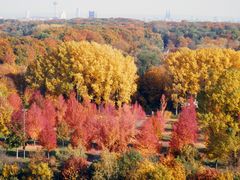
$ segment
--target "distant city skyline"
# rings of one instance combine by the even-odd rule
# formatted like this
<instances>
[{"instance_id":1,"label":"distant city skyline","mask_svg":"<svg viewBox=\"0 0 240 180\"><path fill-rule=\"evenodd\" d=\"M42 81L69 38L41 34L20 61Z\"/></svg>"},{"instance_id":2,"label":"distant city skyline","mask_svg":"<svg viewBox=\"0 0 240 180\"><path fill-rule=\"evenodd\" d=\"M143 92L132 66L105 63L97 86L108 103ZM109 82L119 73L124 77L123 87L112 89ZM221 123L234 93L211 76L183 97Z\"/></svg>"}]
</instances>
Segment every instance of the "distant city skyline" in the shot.
<instances>
[{"instance_id":1,"label":"distant city skyline","mask_svg":"<svg viewBox=\"0 0 240 180\"><path fill-rule=\"evenodd\" d=\"M170 14L172 19L213 20L213 19L220 20L240 20L240 13L239 9L240 5L240 0L176 0L127 0L90 0L86 1L80 0L43 0L39 1L33 0L0 0L0 17L6 18L17 19L31 16L32 17L54 17L57 13L59 17L64 14L67 18L82 17L88 17L90 11L95 11L98 15L99 18L120 17L142 19L162 19L166 16L166 12ZM56 6L54 6L54 2L56 2Z\"/></svg>"}]
</instances>

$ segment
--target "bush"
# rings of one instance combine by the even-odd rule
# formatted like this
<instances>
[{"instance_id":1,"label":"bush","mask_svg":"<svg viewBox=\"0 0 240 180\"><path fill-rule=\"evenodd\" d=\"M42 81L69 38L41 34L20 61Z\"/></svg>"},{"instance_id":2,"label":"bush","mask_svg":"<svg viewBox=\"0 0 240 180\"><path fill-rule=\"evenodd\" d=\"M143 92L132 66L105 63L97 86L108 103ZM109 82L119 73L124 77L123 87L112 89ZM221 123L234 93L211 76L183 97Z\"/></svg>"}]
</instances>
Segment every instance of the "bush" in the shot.
<instances>
[{"instance_id":1,"label":"bush","mask_svg":"<svg viewBox=\"0 0 240 180\"><path fill-rule=\"evenodd\" d=\"M136 151L134 150L129 150L131 151L127 152L120 157L118 161L118 166L119 170L118 174L118 178L123 179L125 179L130 176L128 175L130 174L137 169L138 163L142 161L143 159L141 155Z\"/></svg>"},{"instance_id":2,"label":"bush","mask_svg":"<svg viewBox=\"0 0 240 180\"><path fill-rule=\"evenodd\" d=\"M29 164L29 168L31 176L30 179L44 179L48 180L52 179L53 175L53 173L51 169L49 167L48 163L42 162L38 163L32 162Z\"/></svg>"},{"instance_id":3,"label":"bush","mask_svg":"<svg viewBox=\"0 0 240 180\"><path fill-rule=\"evenodd\" d=\"M235 173L234 174L234 180L240 180L240 171Z\"/></svg>"},{"instance_id":4,"label":"bush","mask_svg":"<svg viewBox=\"0 0 240 180\"><path fill-rule=\"evenodd\" d=\"M86 158L85 152L85 148L83 146L79 146L79 147L75 149L71 147L73 146L69 145L67 148L61 149L56 149L56 158L61 161L65 161L71 157L71 156L75 157L79 157Z\"/></svg>"},{"instance_id":5,"label":"bush","mask_svg":"<svg viewBox=\"0 0 240 180\"><path fill-rule=\"evenodd\" d=\"M138 164L137 170L130 174L130 179L137 179L141 180L150 179L160 179L164 180L165 179L167 180L174 179L173 172L172 170L162 164L158 163L153 163L148 160L144 160L143 162L139 163Z\"/></svg>"},{"instance_id":6,"label":"bush","mask_svg":"<svg viewBox=\"0 0 240 180\"><path fill-rule=\"evenodd\" d=\"M165 166L172 170L172 173L175 179L180 180L185 180L186 178L185 168L183 164L172 157L171 156L167 156L166 158L161 159L161 163Z\"/></svg>"},{"instance_id":7,"label":"bush","mask_svg":"<svg viewBox=\"0 0 240 180\"><path fill-rule=\"evenodd\" d=\"M19 166L16 164L5 164L3 167L2 171L2 175L4 179L17 179L17 177L20 171Z\"/></svg>"},{"instance_id":8,"label":"bush","mask_svg":"<svg viewBox=\"0 0 240 180\"><path fill-rule=\"evenodd\" d=\"M101 155L101 157L100 161L96 162L92 164L91 169L93 171L93 175L92 179L100 180L109 179L115 179L117 178L118 168L118 162L117 164L118 157L116 153L111 153L108 151L103 151Z\"/></svg>"},{"instance_id":9,"label":"bush","mask_svg":"<svg viewBox=\"0 0 240 180\"><path fill-rule=\"evenodd\" d=\"M85 177L86 177L87 173L88 164L86 159L78 157L74 157L72 156L65 162L64 167L62 173L63 179L72 180L79 179L79 178L81 179Z\"/></svg>"},{"instance_id":10,"label":"bush","mask_svg":"<svg viewBox=\"0 0 240 180\"><path fill-rule=\"evenodd\" d=\"M188 145L184 146L180 153L178 157L180 161L184 166L185 168L186 176L191 176L196 174L197 170L200 166L199 160L200 158L198 151L193 145Z\"/></svg>"},{"instance_id":11,"label":"bush","mask_svg":"<svg viewBox=\"0 0 240 180\"><path fill-rule=\"evenodd\" d=\"M229 171L228 171L221 173L218 177L217 179L220 180L233 180L234 179L234 175L233 172ZM238 179L239 180L240 178Z\"/></svg>"},{"instance_id":12,"label":"bush","mask_svg":"<svg viewBox=\"0 0 240 180\"><path fill-rule=\"evenodd\" d=\"M164 114L164 119L167 120L173 117L173 115L171 111L165 111Z\"/></svg>"},{"instance_id":13,"label":"bush","mask_svg":"<svg viewBox=\"0 0 240 180\"><path fill-rule=\"evenodd\" d=\"M218 178L220 174L218 170L211 168L199 168L197 173L196 174L196 179L201 180L212 179L216 179Z\"/></svg>"}]
</instances>

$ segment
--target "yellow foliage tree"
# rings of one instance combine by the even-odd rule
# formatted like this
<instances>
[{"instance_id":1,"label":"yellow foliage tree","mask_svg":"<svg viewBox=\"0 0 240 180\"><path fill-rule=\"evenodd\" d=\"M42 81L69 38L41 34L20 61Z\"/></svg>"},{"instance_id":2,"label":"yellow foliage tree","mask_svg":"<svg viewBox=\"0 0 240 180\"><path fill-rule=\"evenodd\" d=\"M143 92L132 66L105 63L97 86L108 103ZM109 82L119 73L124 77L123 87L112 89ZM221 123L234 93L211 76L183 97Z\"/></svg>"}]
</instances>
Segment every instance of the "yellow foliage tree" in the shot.
<instances>
[{"instance_id":1,"label":"yellow foliage tree","mask_svg":"<svg viewBox=\"0 0 240 180\"><path fill-rule=\"evenodd\" d=\"M42 179L51 180L53 176L53 173L51 169L48 164L49 163L45 163L43 162L37 163L31 162L29 165L29 170L30 168L31 175L30 179Z\"/></svg>"},{"instance_id":2,"label":"yellow foliage tree","mask_svg":"<svg viewBox=\"0 0 240 180\"><path fill-rule=\"evenodd\" d=\"M207 144L208 154L210 158L215 159L223 160L223 161L231 163L232 165L236 165L239 160L238 155L240 151L240 129L239 122L234 121L234 119L229 115L227 115L222 113L216 114L209 113L207 114L201 115L200 118L202 122L203 129L207 134L208 135Z\"/></svg>"},{"instance_id":3,"label":"yellow foliage tree","mask_svg":"<svg viewBox=\"0 0 240 180\"><path fill-rule=\"evenodd\" d=\"M83 42L67 42L60 45L56 51L44 58L39 58L34 64L29 67L27 74L27 81L32 87L39 88L41 87L46 89L50 94L69 94L70 90L76 89L79 94L83 97L89 98L99 104L103 102L107 103L114 102L120 105L123 103L128 103L132 94L136 91L136 84L135 82L137 78L136 72L137 70L132 57L123 55L119 50L114 49L110 46L82 41Z\"/></svg>"},{"instance_id":4,"label":"yellow foliage tree","mask_svg":"<svg viewBox=\"0 0 240 180\"><path fill-rule=\"evenodd\" d=\"M171 85L168 87L168 91L171 92L173 100L183 102L188 95L196 96L201 91L208 92L215 85L217 81L224 71L232 67L236 68L240 68L240 52L228 49L213 48L209 48L193 50L184 48L172 53L171 52L164 62L168 72L172 81Z\"/></svg>"},{"instance_id":5,"label":"yellow foliage tree","mask_svg":"<svg viewBox=\"0 0 240 180\"><path fill-rule=\"evenodd\" d=\"M130 178L128 179L137 179L141 180L150 179L168 180L172 180L175 179L173 175L173 171L169 168L168 167L163 165L163 164L158 163L154 163L148 160L144 160L144 161L138 164L137 170L130 174Z\"/></svg>"},{"instance_id":6,"label":"yellow foliage tree","mask_svg":"<svg viewBox=\"0 0 240 180\"><path fill-rule=\"evenodd\" d=\"M208 109L212 107L213 108L212 111L217 113L220 112L225 112L225 113L230 115L233 117L238 117L240 114L240 70L236 69L232 69L226 71L221 75L214 88L213 87L210 93L209 92L208 98L210 103L209 104L211 107L208 107Z\"/></svg>"},{"instance_id":7,"label":"yellow foliage tree","mask_svg":"<svg viewBox=\"0 0 240 180\"><path fill-rule=\"evenodd\" d=\"M19 174L20 170L19 166L15 163L16 164L6 164L3 166L2 173L3 179L17 179L17 175ZM1 176L0 178L1 180Z\"/></svg>"},{"instance_id":8,"label":"yellow foliage tree","mask_svg":"<svg viewBox=\"0 0 240 180\"><path fill-rule=\"evenodd\" d=\"M7 85L7 83L5 79L1 79L0 86L0 133L4 134L2 135L7 135L9 133L7 125L11 120L12 113L13 111L12 107L8 102L7 98L11 92L13 92Z\"/></svg>"}]
</instances>

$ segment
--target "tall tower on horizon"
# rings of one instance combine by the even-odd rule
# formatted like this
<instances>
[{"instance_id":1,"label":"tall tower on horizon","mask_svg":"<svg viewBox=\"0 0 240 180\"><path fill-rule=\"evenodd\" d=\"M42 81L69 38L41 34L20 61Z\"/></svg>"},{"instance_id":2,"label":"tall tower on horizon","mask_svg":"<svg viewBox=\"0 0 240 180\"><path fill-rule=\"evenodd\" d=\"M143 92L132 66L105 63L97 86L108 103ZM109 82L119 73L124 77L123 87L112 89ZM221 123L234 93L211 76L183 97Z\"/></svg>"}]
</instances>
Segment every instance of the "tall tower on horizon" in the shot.
<instances>
[{"instance_id":1,"label":"tall tower on horizon","mask_svg":"<svg viewBox=\"0 0 240 180\"><path fill-rule=\"evenodd\" d=\"M31 18L30 15L30 10L27 10L26 13L25 19L30 19Z\"/></svg>"},{"instance_id":2,"label":"tall tower on horizon","mask_svg":"<svg viewBox=\"0 0 240 180\"><path fill-rule=\"evenodd\" d=\"M80 17L80 9L78 8L76 8L76 16L75 14L76 18L78 18Z\"/></svg>"},{"instance_id":3,"label":"tall tower on horizon","mask_svg":"<svg viewBox=\"0 0 240 180\"><path fill-rule=\"evenodd\" d=\"M54 10L54 18L57 18L58 16L57 8L58 4L58 2L56 1L53 2Z\"/></svg>"},{"instance_id":4,"label":"tall tower on horizon","mask_svg":"<svg viewBox=\"0 0 240 180\"><path fill-rule=\"evenodd\" d=\"M164 19L165 21L169 21L171 18L171 14L169 9L167 10L166 11L165 18Z\"/></svg>"},{"instance_id":5,"label":"tall tower on horizon","mask_svg":"<svg viewBox=\"0 0 240 180\"><path fill-rule=\"evenodd\" d=\"M61 19L67 19L67 16L65 11L62 11L60 18Z\"/></svg>"}]
</instances>

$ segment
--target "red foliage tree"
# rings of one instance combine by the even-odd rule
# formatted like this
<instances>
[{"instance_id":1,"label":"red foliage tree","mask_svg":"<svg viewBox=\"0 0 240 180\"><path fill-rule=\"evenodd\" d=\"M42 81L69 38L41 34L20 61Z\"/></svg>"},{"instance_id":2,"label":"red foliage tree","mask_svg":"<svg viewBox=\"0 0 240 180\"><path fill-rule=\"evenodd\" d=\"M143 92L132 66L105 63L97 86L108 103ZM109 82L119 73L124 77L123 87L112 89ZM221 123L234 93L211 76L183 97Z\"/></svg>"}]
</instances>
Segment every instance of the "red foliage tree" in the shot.
<instances>
[{"instance_id":1,"label":"red foliage tree","mask_svg":"<svg viewBox=\"0 0 240 180\"><path fill-rule=\"evenodd\" d=\"M175 123L173 129L172 138L170 142L170 146L172 150L176 150L178 151L182 149L185 145L192 144L196 141L197 137L198 126L197 123L195 106L193 97L188 100L188 103L183 108L181 113L180 114L178 122Z\"/></svg>"},{"instance_id":2,"label":"red foliage tree","mask_svg":"<svg viewBox=\"0 0 240 180\"><path fill-rule=\"evenodd\" d=\"M63 178L66 179L84 179L86 178L88 164L87 160L79 157L71 157L65 162L64 167L62 173Z\"/></svg>"},{"instance_id":3,"label":"red foliage tree","mask_svg":"<svg viewBox=\"0 0 240 180\"><path fill-rule=\"evenodd\" d=\"M43 116L41 108L35 103L33 103L30 108L26 114L26 131L29 137L33 139L35 142L38 139L39 135L43 128L44 116Z\"/></svg>"},{"instance_id":4,"label":"red foliage tree","mask_svg":"<svg viewBox=\"0 0 240 180\"><path fill-rule=\"evenodd\" d=\"M30 97L29 100L29 102L28 102L30 105L34 103L35 103L42 109L44 108L44 104L45 100L43 96L42 96L40 91L34 91L34 92L30 90L28 92Z\"/></svg>"},{"instance_id":5,"label":"red foliage tree","mask_svg":"<svg viewBox=\"0 0 240 180\"><path fill-rule=\"evenodd\" d=\"M71 93L69 99L67 101L67 108L65 116L66 121L72 129L77 129L78 126L82 126L86 119L86 117L84 113L83 113L84 111L83 106L77 101L75 93Z\"/></svg>"},{"instance_id":6,"label":"red foliage tree","mask_svg":"<svg viewBox=\"0 0 240 180\"><path fill-rule=\"evenodd\" d=\"M59 123L65 120L65 114L67 110L67 105L62 95L61 95L56 99L55 99L54 103L56 111L57 121L57 123Z\"/></svg>"},{"instance_id":7,"label":"red foliage tree","mask_svg":"<svg viewBox=\"0 0 240 180\"><path fill-rule=\"evenodd\" d=\"M137 138L136 147L144 154L146 154L159 153L161 145L160 142L159 143L164 127L164 120L161 112L156 112L158 113L154 116L144 121L144 123L140 126L139 131L139 135L138 133Z\"/></svg>"},{"instance_id":8,"label":"red foliage tree","mask_svg":"<svg viewBox=\"0 0 240 180\"><path fill-rule=\"evenodd\" d=\"M56 148L57 144L56 133L53 126L51 126L51 125L45 117L44 119L44 123L43 128L40 134L39 139L40 144L48 151L48 158L49 156L49 152L54 149Z\"/></svg>"},{"instance_id":9,"label":"red foliage tree","mask_svg":"<svg viewBox=\"0 0 240 180\"><path fill-rule=\"evenodd\" d=\"M17 93L13 93L8 96L8 100L9 104L13 107L14 112L15 112L21 109L22 107L22 101L20 97Z\"/></svg>"},{"instance_id":10,"label":"red foliage tree","mask_svg":"<svg viewBox=\"0 0 240 180\"><path fill-rule=\"evenodd\" d=\"M86 131L89 132L87 135L88 146L93 142L97 144L100 150L106 148L111 151L118 152L122 152L126 151L129 145L134 143L136 132L136 118L130 106L125 106L116 110L113 105L105 105L105 108L102 108L100 112L86 122Z\"/></svg>"},{"instance_id":11,"label":"red foliage tree","mask_svg":"<svg viewBox=\"0 0 240 180\"><path fill-rule=\"evenodd\" d=\"M85 145L86 147L88 143L86 139L86 138L91 131L91 129L89 133L88 130L86 128L86 124L89 119L95 115L93 111L90 107L85 106L79 103L76 98L75 93L71 93L69 98L67 102L67 109L65 115L65 119L72 131L71 138L71 143L73 147L76 147L80 145Z\"/></svg>"},{"instance_id":12,"label":"red foliage tree","mask_svg":"<svg viewBox=\"0 0 240 180\"><path fill-rule=\"evenodd\" d=\"M140 121L145 120L146 116L146 114L144 110L143 109L139 104L135 103L132 107L132 111L137 121Z\"/></svg>"},{"instance_id":13,"label":"red foliage tree","mask_svg":"<svg viewBox=\"0 0 240 180\"><path fill-rule=\"evenodd\" d=\"M46 98L44 101L44 107L42 109L42 113L43 115L46 119L48 123L51 127L55 127L56 125L56 116L57 116L55 108L52 102L49 98Z\"/></svg>"}]
</instances>

